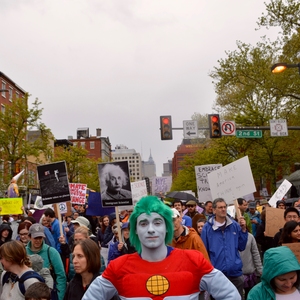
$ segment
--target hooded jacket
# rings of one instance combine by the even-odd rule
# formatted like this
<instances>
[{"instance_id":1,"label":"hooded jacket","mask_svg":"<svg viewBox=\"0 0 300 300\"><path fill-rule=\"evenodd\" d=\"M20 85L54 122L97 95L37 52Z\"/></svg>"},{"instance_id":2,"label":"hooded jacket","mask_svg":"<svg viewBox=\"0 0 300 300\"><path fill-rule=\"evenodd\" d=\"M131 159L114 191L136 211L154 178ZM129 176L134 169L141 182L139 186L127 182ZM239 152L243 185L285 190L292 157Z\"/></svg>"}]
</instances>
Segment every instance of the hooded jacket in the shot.
<instances>
[{"instance_id":1,"label":"hooded jacket","mask_svg":"<svg viewBox=\"0 0 300 300\"><path fill-rule=\"evenodd\" d=\"M201 237L206 248L208 252L211 262L214 267L222 272L227 276L237 277L242 275L242 261L239 252L245 250L247 242L248 236L248 232L243 232L239 224L227 215L224 231L215 224L215 216L212 216L205 224L201 233Z\"/></svg>"},{"instance_id":2,"label":"hooded jacket","mask_svg":"<svg viewBox=\"0 0 300 300\"><path fill-rule=\"evenodd\" d=\"M293 253L288 247L284 246L279 246L281 247L272 248L266 251L264 257L264 264L263 273L261 278L261 282L255 286L251 289L248 295L247 300L275 300L276 298L275 293L270 284L271 280L277 276L285 274L294 271L300 271L300 265L297 259Z\"/></svg>"},{"instance_id":3,"label":"hooded jacket","mask_svg":"<svg viewBox=\"0 0 300 300\"><path fill-rule=\"evenodd\" d=\"M12 237L12 233L13 233L12 229L10 225L6 223L2 223L0 226L0 246L6 242L10 241ZM3 241L1 237L2 237L2 233L4 230L8 230L8 232L9 232L7 237L6 237L4 241Z\"/></svg>"}]
</instances>

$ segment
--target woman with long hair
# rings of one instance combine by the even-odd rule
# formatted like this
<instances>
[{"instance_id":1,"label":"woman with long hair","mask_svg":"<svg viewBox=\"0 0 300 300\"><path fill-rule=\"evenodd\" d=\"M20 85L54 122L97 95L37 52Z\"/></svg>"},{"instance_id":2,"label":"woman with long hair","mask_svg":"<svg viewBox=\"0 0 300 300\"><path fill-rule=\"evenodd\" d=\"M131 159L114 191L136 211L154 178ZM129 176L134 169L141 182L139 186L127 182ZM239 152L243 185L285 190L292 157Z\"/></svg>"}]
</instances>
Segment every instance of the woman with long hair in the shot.
<instances>
[{"instance_id":1,"label":"woman with long hair","mask_svg":"<svg viewBox=\"0 0 300 300\"><path fill-rule=\"evenodd\" d=\"M17 232L18 232L17 240L20 240L23 244L25 246L27 245L30 239L28 234L29 232L29 228L31 227L31 223L27 222L23 222L19 224Z\"/></svg>"},{"instance_id":2,"label":"woman with long hair","mask_svg":"<svg viewBox=\"0 0 300 300\"><path fill-rule=\"evenodd\" d=\"M1 276L0 287L1 287L0 292L0 300L6 300L10 299L17 300L24 300L24 294L20 291L19 280L26 272L31 271L31 274L36 274L30 267L31 263L27 254L24 246L22 242L16 240L7 242L0 247L0 260L3 266L4 270ZM24 285L25 291L32 284L40 281L32 275L30 275L29 278L24 281Z\"/></svg>"},{"instance_id":3,"label":"woman with long hair","mask_svg":"<svg viewBox=\"0 0 300 300\"><path fill-rule=\"evenodd\" d=\"M100 253L99 248L93 240L88 238L82 239L76 242L73 250L72 257L74 268L76 273L74 277L70 282L65 293L64 300L80 300L94 279L99 276L100 264Z\"/></svg>"},{"instance_id":4,"label":"woman with long hair","mask_svg":"<svg viewBox=\"0 0 300 300\"><path fill-rule=\"evenodd\" d=\"M281 245L287 243L293 243L300 242L300 223L293 220L291 221L286 222L283 228L279 241L279 245Z\"/></svg>"}]
</instances>

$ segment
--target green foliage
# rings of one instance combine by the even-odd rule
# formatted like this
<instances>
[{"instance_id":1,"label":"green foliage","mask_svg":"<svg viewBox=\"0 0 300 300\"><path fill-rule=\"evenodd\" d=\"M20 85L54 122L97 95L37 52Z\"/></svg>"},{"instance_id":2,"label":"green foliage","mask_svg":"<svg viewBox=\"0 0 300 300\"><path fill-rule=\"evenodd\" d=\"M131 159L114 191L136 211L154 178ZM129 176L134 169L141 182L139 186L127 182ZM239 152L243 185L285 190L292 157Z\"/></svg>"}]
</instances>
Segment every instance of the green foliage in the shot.
<instances>
[{"instance_id":1,"label":"green foliage","mask_svg":"<svg viewBox=\"0 0 300 300\"><path fill-rule=\"evenodd\" d=\"M56 147L55 152L54 161L65 161L67 169L69 182L72 183L80 183L87 184L88 188L96 191L100 190L99 184L97 164L101 162L101 160L97 160L91 159L87 157L88 151L78 146L71 146L66 148L62 147Z\"/></svg>"},{"instance_id":2,"label":"green foliage","mask_svg":"<svg viewBox=\"0 0 300 300\"><path fill-rule=\"evenodd\" d=\"M24 98L14 98L11 104L5 107L5 112L0 112L0 155L2 160L12 163L8 176L11 178L14 174L16 163L25 164L27 156L31 156L35 157L37 162L39 161L39 156L43 153L46 157L50 156L51 150L50 151L49 140L53 137L51 131L47 128L45 124L41 122L42 111L39 107L41 103L36 98L32 105L32 108L28 109L28 94L26 94ZM37 130L38 136L33 140L27 140L27 130Z\"/></svg>"}]
</instances>

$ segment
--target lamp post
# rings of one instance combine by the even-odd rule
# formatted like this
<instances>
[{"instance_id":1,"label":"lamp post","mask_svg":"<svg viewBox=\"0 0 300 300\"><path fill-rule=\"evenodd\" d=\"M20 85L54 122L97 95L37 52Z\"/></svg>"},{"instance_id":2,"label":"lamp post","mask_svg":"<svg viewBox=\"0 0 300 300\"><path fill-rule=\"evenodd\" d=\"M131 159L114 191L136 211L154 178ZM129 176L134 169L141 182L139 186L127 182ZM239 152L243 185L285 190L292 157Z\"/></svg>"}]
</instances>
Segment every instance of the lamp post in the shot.
<instances>
[{"instance_id":1,"label":"lamp post","mask_svg":"<svg viewBox=\"0 0 300 300\"><path fill-rule=\"evenodd\" d=\"M275 74L278 73L280 73L284 71L288 68L298 68L299 74L300 76L300 63L296 64L279 63L274 64L271 68L271 72Z\"/></svg>"}]
</instances>

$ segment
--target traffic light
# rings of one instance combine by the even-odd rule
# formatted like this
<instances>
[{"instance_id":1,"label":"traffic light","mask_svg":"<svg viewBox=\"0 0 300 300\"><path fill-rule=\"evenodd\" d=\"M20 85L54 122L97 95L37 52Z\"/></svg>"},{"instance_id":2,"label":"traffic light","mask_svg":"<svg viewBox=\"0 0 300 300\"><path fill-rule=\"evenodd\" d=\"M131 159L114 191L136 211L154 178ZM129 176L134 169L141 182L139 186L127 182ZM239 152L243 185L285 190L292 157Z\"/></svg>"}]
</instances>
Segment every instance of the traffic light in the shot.
<instances>
[{"instance_id":1,"label":"traffic light","mask_svg":"<svg viewBox=\"0 0 300 300\"><path fill-rule=\"evenodd\" d=\"M220 138L221 136L221 128L219 114L211 114L209 115L208 116L209 124L210 134L210 138Z\"/></svg>"},{"instance_id":2,"label":"traffic light","mask_svg":"<svg viewBox=\"0 0 300 300\"><path fill-rule=\"evenodd\" d=\"M172 140L172 123L171 116L160 116L160 124L161 136L161 140Z\"/></svg>"}]
</instances>

